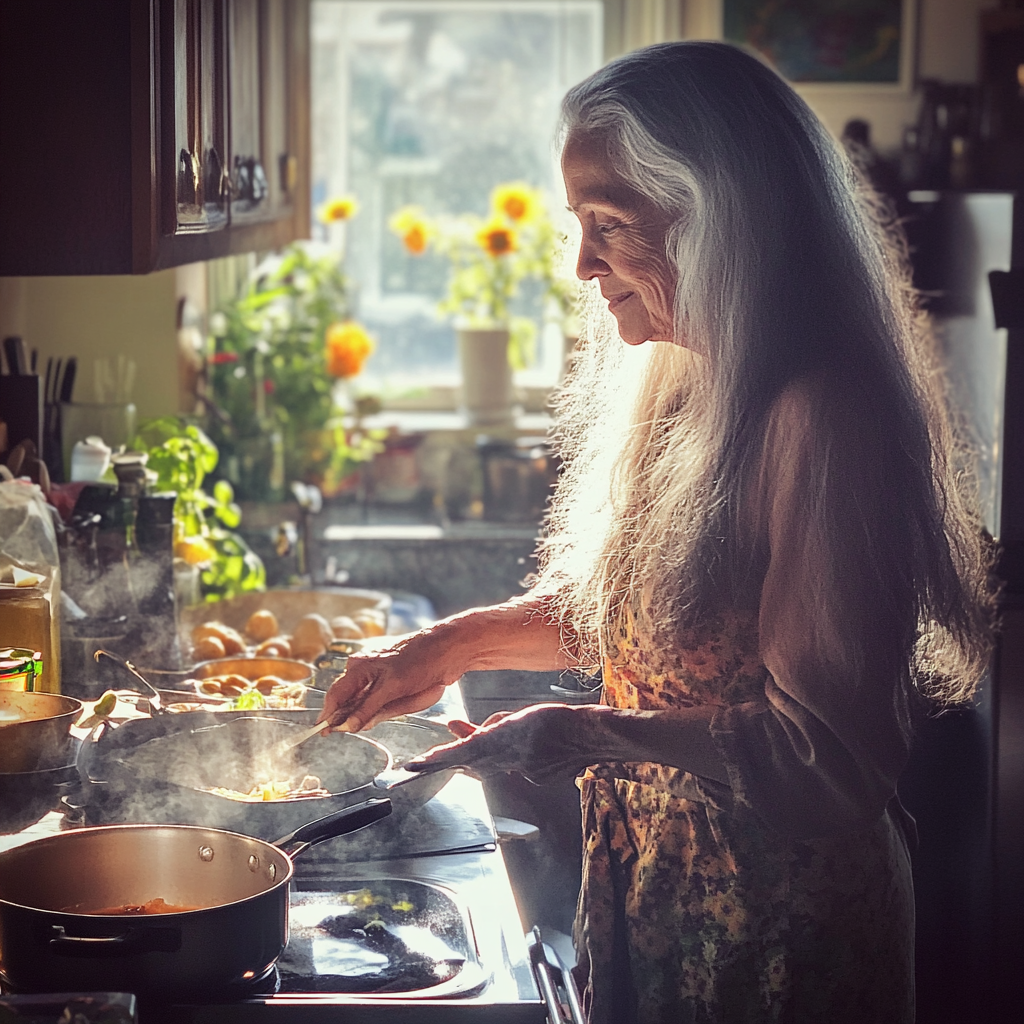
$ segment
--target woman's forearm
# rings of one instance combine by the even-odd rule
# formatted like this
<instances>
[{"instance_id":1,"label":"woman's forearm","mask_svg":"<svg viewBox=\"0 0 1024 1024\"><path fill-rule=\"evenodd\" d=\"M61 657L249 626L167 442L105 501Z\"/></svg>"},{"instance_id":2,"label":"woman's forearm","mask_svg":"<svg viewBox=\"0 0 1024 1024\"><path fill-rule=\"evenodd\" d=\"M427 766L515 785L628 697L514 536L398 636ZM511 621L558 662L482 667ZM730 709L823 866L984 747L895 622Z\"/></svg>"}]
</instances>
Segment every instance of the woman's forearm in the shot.
<instances>
[{"instance_id":1,"label":"woman's forearm","mask_svg":"<svg viewBox=\"0 0 1024 1024\"><path fill-rule=\"evenodd\" d=\"M581 667L581 661L576 638L569 627L557 621L542 599L526 595L499 605L473 609L453 615L429 628L430 644L459 666L459 672L504 669L535 671L555 671Z\"/></svg>"},{"instance_id":2,"label":"woman's forearm","mask_svg":"<svg viewBox=\"0 0 1024 1024\"><path fill-rule=\"evenodd\" d=\"M595 752L601 754L601 761L652 762L678 768L729 785L729 780L724 761L711 735L710 724L716 708L710 704L688 708L648 711L616 709L600 706L587 706L584 710L590 713L590 729Z\"/></svg>"}]
</instances>

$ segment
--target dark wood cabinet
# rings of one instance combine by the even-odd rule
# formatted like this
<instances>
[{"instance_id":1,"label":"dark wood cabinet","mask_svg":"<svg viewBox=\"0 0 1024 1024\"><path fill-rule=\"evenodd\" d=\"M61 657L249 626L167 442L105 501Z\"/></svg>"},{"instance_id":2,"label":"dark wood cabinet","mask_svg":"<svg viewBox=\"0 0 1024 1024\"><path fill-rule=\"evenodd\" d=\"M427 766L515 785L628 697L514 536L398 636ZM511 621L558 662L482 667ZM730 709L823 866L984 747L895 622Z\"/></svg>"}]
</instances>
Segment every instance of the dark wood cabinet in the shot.
<instances>
[{"instance_id":1,"label":"dark wood cabinet","mask_svg":"<svg viewBox=\"0 0 1024 1024\"><path fill-rule=\"evenodd\" d=\"M309 234L309 0L62 0L3 0L0 15L0 275L140 273L241 252L272 249Z\"/></svg>"}]
</instances>

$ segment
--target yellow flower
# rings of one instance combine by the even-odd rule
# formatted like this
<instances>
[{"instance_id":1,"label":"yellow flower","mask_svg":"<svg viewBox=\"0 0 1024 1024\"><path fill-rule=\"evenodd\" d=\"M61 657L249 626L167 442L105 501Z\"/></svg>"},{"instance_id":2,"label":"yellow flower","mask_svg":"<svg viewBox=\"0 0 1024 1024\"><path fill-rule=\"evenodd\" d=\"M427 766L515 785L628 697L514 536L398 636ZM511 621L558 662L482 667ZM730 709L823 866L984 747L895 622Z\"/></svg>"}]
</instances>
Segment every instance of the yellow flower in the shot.
<instances>
[{"instance_id":1,"label":"yellow flower","mask_svg":"<svg viewBox=\"0 0 1024 1024\"><path fill-rule=\"evenodd\" d=\"M500 216L506 217L514 223L527 223L536 219L542 211L542 205L537 192L521 181L498 185L492 192L491 201L493 211Z\"/></svg>"},{"instance_id":2,"label":"yellow flower","mask_svg":"<svg viewBox=\"0 0 1024 1024\"><path fill-rule=\"evenodd\" d=\"M372 338L362 326L352 321L331 323L325 334L325 360L328 373L336 378L348 378L356 376L362 369L367 358L373 353L375 345Z\"/></svg>"},{"instance_id":3,"label":"yellow flower","mask_svg":"<svg viewBox=\"0 0 1024 1024\"><path fill-rule=\"evenodd\" d=\"M502 223L492 220L483 226L477 233L476 238L479 245L491 256L495 258L511 253L517 248L517 236L514 229Z\"/></svg>"},{"instance_id":4,"label":"yellow flower","mask_svg":"<svg viewBox=\"0 0 1024 1024\"><path fill-rule=\"evenodd\" d=\"M432 232L430 223L420 207L410 205L402 208L395 212L389 220L389 228L398 235L409 252L414 255L421 255L426 249L429 243Z\"/></svg>"},{"instance_id":5,"label":"yellow flower","mask_svg":"<svg viewBox=\"0 0 1024 1024\"><path fill-rule=\"evenodd\" d=\"M174 556L185 561L188 565L200 565L208 562L214 557L215 553L211 545L202 536L194 535L178 540L174 546Z\"/></svg>"},{"instance_id":6,"label":"yellow flower","mask_svg":"<svg viewBox=\"0 0 1024 1024\"><path fill-rule=\"evenodd\" d=\"M319 215L322 222L327 224L351 219L358 211L358 203L353 195L343 195L326 202L320 211Z\"/></svg>"}]
</instances>

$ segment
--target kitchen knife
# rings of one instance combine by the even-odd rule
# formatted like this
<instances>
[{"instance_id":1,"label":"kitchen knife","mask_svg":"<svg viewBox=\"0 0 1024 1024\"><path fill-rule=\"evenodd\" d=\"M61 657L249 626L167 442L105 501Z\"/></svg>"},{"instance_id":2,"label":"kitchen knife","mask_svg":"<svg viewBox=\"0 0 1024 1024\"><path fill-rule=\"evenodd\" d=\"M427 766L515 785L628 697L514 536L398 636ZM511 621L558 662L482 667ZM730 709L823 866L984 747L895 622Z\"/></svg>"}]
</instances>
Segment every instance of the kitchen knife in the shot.
<instances>
[{"instance_id":1,"label":"kitchen knife","mask_svg":"<svg viewBox=\"0 0 1024 1024\"><path fill-rule=\"evenodd\" d=\"M65 364L64 372L59 395L59 401L62 403L71 403L73 390L77 369L77 358L73 356L68 358Z\"/></svg>"},{"instance_id":2,"label":"kitchen knife","mask_svg":"<svg viewBox=\"0 0 1024 1024\"><path fill-rule=\"evenodd\" d=\"M11 375L19 376L27 373L27 364L26 351L23 339L17 336L7 336L2 343L8 366L8 370Z\"/></svg>"}]
</instances>

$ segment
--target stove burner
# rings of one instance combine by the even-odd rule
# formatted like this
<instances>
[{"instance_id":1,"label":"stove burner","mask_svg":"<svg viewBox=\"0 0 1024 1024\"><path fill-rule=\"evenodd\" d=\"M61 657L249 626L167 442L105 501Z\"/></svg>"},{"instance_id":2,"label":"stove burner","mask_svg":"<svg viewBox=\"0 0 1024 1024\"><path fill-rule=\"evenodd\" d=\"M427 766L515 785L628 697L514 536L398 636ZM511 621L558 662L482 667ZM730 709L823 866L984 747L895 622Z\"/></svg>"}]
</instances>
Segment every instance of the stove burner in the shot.
<instances>
[{"instance_id":1,"label":"stove burner","mask_svg":"<svg viewBox=\"0 0 1024 1024\"><path fill-rule=\"evenodd\" d=\"M442 890L420 883L390 879L364 882L356 888L340 892L304 891L291 893L289 944L279 963L282 992L331 992L361 994L417 992L455 981L473 955L462 913Z\"/></svg>"}]
</instances>

